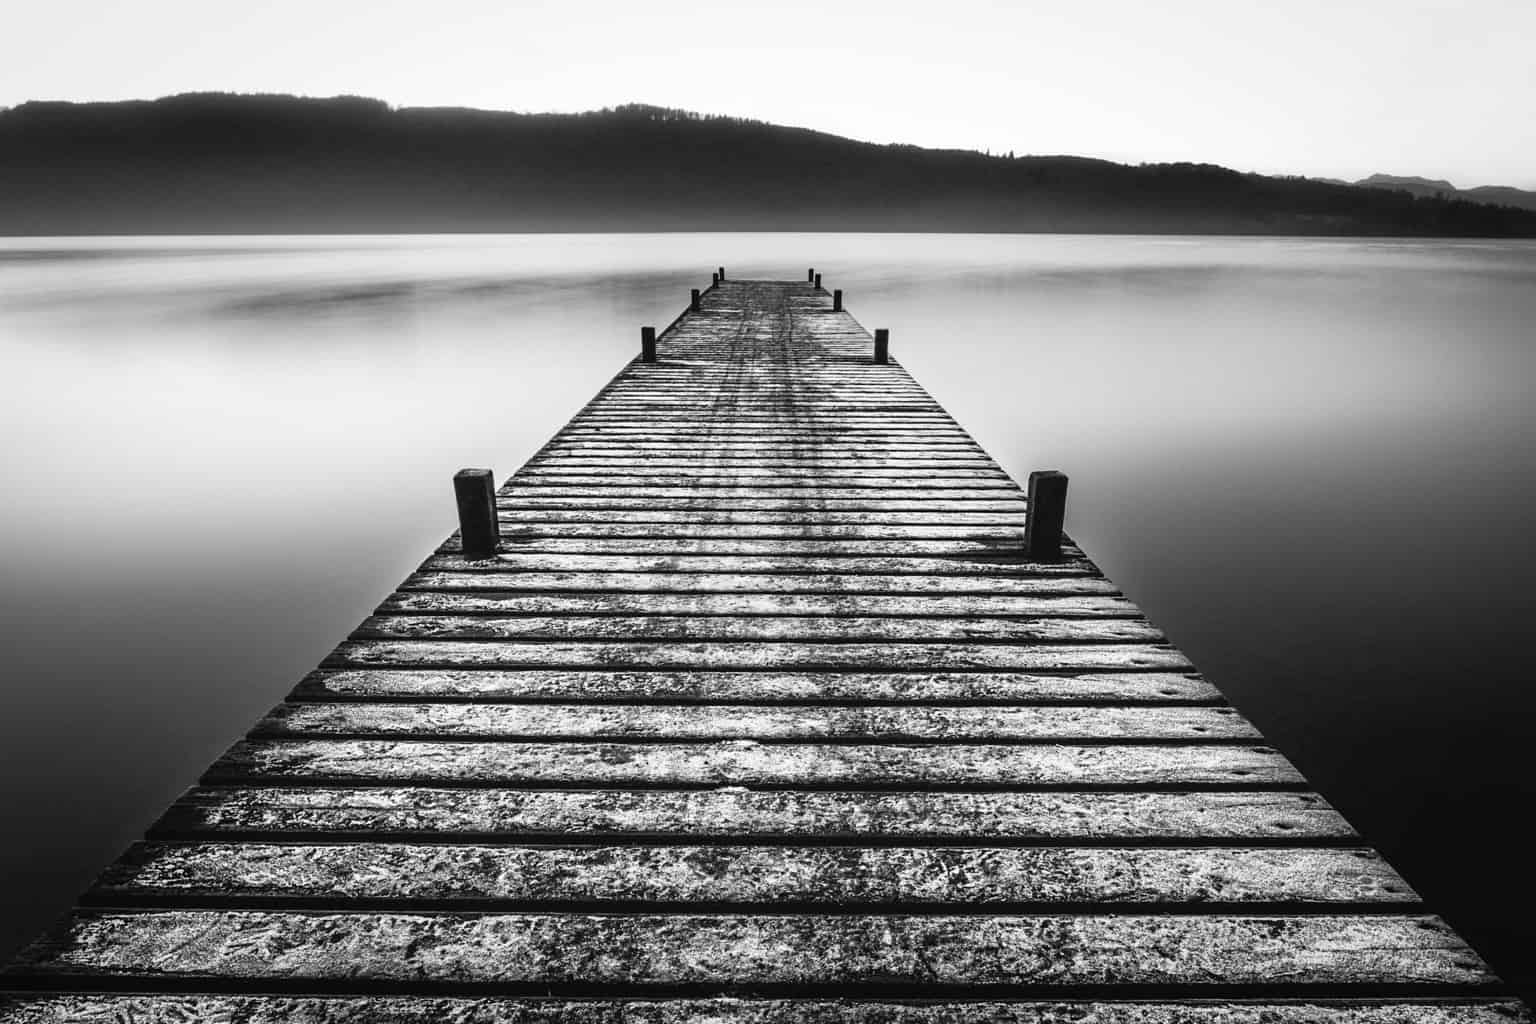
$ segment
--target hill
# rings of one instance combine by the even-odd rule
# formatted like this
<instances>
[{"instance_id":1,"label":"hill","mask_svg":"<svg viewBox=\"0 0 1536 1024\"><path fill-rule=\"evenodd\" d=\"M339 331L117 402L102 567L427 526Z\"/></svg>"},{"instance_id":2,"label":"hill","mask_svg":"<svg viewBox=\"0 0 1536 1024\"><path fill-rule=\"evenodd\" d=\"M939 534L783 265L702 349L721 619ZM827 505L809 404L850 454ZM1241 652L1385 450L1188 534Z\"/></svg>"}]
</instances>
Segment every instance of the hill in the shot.
<instances>
[{"instance_id":1,"label":"hill","mask_svg":"<svg viewBox=\"0 0 1536 1024\"><path fill-rule=\"evenodd\" d=\"M1206 164L1127 165L1070 156L1007 156L866 143L803 129L633 105L588 114L522 114L464 109L398 108L371 99L191 94L150 101L78 104L34 101L0 112L0 234L289 233L654 230L1022 231L1497 236L1536 236L1536 212L1302 179L1256 176Z\"/></svg>"},{"instance_id":2,"label":"hill","mask_svg":"<svg viewBox=\"0 0 1536 1024\"><path fill-rule=\"evenodd\" d=\"M1397 176L1382 174L1374 174L1354 183L1359 186L1403 191L1416 196L1449 199L1462 199L1473 202L1536 210L1536 193L1508 186L1480 186L1461 190L1448 181L1411 176Z\"/></svg>"}]
</instances>

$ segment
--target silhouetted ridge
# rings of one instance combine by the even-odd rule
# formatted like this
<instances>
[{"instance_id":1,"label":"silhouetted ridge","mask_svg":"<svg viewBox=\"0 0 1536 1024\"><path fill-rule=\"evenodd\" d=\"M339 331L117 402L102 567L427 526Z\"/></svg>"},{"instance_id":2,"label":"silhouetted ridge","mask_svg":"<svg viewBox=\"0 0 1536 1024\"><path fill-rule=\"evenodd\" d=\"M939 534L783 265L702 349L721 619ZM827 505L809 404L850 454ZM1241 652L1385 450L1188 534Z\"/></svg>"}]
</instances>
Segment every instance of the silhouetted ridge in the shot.
<instances>
[{"instance_id":1,"label":"silhouetted ridge","mask_svg":"<svg viewBox=\"0 0 1536 1024\"><path fill-rule=\"evenodd\" d=\"M1073 156L1008 156L861 142L806 129L635 103L582 114L524 114L457 108L393 108L375 99L197 93L150 101L90 104L31 102L0 113L0 234L128 233L690 230L1022 231L1507 236L1536 236L1536 213L1408 192L1242 173L1209 164L1126 165Z\"/></svg>"}]
</instances>

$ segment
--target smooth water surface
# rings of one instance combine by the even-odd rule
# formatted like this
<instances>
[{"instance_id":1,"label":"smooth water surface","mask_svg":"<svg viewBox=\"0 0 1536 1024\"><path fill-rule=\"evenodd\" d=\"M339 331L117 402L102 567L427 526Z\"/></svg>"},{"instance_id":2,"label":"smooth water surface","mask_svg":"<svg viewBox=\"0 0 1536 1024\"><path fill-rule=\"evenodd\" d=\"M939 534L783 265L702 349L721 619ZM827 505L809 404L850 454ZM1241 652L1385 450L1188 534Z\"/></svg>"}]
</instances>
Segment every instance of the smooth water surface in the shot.
<instances>
[{"instance_id":1,"label":"smooth water surface","mask_svg":"<svg viewBox=\"0 0 1536 1024\"><path fill-rule=\"evenodd\" d=\"M0 583L5 711L0 717L0 958L43 927L212 760L354 626L454 526L449 475L466 464L513 471L635 352L639 324L666 324L719 263L735 277L799 278L814 264L866 325L892 328L892 350L1013 474L1058 467L1072 475L1069 530L1221 688L1509 979L1530 986L1536 933L1523 833L1536 790L1528 653L1536 562L1526 534L1536 500L1536 244L1509 243L1073 236L591 235L454 237L0 240L0 363L4 376Z\"/></svg>"}]
</instances>

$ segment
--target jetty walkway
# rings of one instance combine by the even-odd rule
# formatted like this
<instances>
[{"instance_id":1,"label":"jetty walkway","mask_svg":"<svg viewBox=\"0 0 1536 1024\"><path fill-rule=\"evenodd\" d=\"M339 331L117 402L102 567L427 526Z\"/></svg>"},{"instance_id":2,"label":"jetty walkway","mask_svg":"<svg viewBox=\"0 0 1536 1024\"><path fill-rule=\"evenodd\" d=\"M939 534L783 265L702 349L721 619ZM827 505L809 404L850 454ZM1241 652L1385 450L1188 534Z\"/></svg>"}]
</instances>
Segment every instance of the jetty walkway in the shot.
<instances>
[{"instance_id":1,"label":"jetty walkway","mask_svg":"<svg viewBox=\"0 0 1536 1024\"><path fill-rule=\"evenodd\" d=\"M457 479L464 529L437 552L97 881L72 916L0 974L0 1021L202 1021L421 1024L665 1024L700 1019L722 1024L1181 1024L1326 1022L1476 1024L1531 1019L1476 956L1070 541L1050 558L1048 521L1025 550L1026 494L857 322L818 284L729 280L720 279L541 450L494 494L495 519L477 519L477 475Z\"/></svg>"}]
</instances>

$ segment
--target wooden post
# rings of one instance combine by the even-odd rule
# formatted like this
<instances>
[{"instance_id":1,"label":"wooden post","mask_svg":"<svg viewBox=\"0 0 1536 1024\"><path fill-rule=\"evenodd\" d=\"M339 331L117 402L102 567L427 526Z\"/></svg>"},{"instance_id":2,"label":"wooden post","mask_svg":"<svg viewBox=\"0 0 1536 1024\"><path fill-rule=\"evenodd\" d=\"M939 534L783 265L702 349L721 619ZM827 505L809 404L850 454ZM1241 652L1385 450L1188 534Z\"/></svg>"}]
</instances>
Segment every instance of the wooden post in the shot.
<instances>
[{"instance_id":1,"label":"wooden post","mask_svg":"<svg viewBox=\"0 0 1536 1024\"><path fill-rule=\"evenodd\" d=\"M642 351L641 356L642 362L653 363L657 361L657 351L656 330L654 326L642 326L641 331Z\"/></svg>"},{"instance_id":2,"label":"wooden post","mask_svg":"<svg viewBox=\"0 0 1536 1024\"><path fill-rule=\"evenodd\" d=\"M723 282L726 280L726 276L724 267L719 267L717 273L719 282Z\"/></svg>"},{"instance_id":3,"label":"wooden post","mask_svg":"<svg viewBox=\"0 0 1536 1024\"><path fill-rule=\"evenodd\" d=\"M718 288L720 282L720 278L717 272L712 275L712 279L711 288Z\"/></svg>"},{"instance_id":4,"label":"wooden post","mask_svg":"<svg viewBox=\"0 0 1536 1024\"><path fill-rule=\"evenodd\" d=\"M493 475L491 469L465 468L454 475L454 488L459 518L463 558L472 561L493 558L497 551L499 539L499 525L496 509Z\"/></svg>"},{"instance_id":5,"label":"wooden post","mask_svg":"<svg viewBox=\"0 0 1536 1024\"><path fill-rule=\"evenodd\" d=\"M842 296L843 294L841 289L836 289L833 293L833 312L842 312Z\"/></svg>"},{"instance_id":6,"label":"wooden post","mask_svg":"<svg viewBox=\"0 0 1536 1024\"><path fill-rule=\"evenodd\" d=\"M815 272L813 267L808 270L808 275L807 279L808 283L814 282L815 278Z\"/></svg>"},{"instance_id":7,"label":"wooden post","mask_svg":"<svg viewBox=\"0 0 1536 1024\"><path fill-rule=\"evenodd\" d=\"M884 328L877 328L874 333L874 362L878 364L889 364L889 330Z\"/></svg>"},{"instance_id":8,"label":"wooden post","mask_svg":"<svg viewBox=\"0 0 1536 1024\"><path fill-rule=\"evenodd\" d=\"M820 290L822 287L822 275L819 273L815 273L813 277L813 284L816 290Z\"/></svg>"},{"instance_id":9,"label":"wooden post","mask_svg":"<svg viewBox=\"0 0 1536 1024\"><path fill-rule=\"evenodd\" d=\"M1059 470L1034 471L1028 477L1028 500L1024 541L1025 557L1035 561L1060 561L1068 477Z\"/></svg>"},{"instance_id":10,"label":"wooden post","mask_svg":"<svg viewBox=\"0 0 1536 1024\"><path fill-rule=\"evenodd\" d=\"M690 309L695 312L700 311L701 294L700 290L696 288L691 290Z\"/></svg>"}]
</instances>

